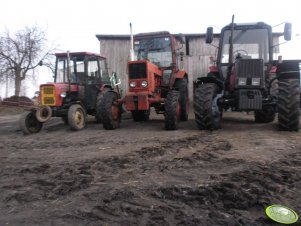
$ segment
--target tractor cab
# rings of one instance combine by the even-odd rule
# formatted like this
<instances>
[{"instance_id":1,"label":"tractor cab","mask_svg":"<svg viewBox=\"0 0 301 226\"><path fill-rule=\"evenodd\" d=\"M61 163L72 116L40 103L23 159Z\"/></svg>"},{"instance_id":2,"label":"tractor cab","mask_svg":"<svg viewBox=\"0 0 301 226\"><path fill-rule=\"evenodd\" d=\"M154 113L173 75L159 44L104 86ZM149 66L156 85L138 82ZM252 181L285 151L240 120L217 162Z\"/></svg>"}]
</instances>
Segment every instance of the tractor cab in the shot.
<instances>
[{"instance_id":1,"label":"tractor cab","mask_svg":"<svg viewBox=\"0 0 301 226\"><path fill-rule=\"evenodd\" d=\"M155 36L153 37L149 36L145 37L142 35L137 35L135 38L134 43L134 47L135 59L138 60L148 60L159 67L160 68L166 68L171 66L173 61L172 58L172 39L169 34L170 33L162 33L163 36Z\"/></svg>"},{"instance_id":2,"label":"tractor cab","mask_svg":"<svg viewBox=\"0 0 301 226\"><path fill-rule=\"evenodd\" d=\"M160 77L160 81L157 82L157 85L164 86L172 86L175 80L175 73L178 69L178 65L176 60L177 52L176 46L180 44L173 34L172 36L169 32L162 31L162 32L141 33L134 36L134 61L129 61L129 79L135 79L136 72L132 73L136 67L143 69L144 65L154 65L149 67L155 68L161 72L156 74Z\"/></svg>"},{"instance_id":3,"label":"tractor cab","mask_svg":"<svg viewBox=\"0 0 301 226\"><path fill-rule=\"evenodd\" d=\"M56 56L56 66L54 80L55 83L68 83L70 80L70 83L83 85L90 84L100 84L109 81L109 76L108 71L106 67L106 63L105 58L97 54L91 53L79 52L77 53L59 53L55 54Z\"/></svg>"},{"instance_id":4,"label":"tractor cab","mask_svg":"<svg viewBox=\"0 0 301 226\"><path fill-rule=\"evenodd\" d=\"M77 98L80 98L84 103L86 105L87 111L94 111L97 95L101 87L106 84L110 84L110 79L106 63L106 59L98 54L93 53L81 52L76 52L72 53L56 53L56 66L55 70L54 83L62 83L66 86L70 85L78 90L77 94Z\"/></svg>"}]
</instances>

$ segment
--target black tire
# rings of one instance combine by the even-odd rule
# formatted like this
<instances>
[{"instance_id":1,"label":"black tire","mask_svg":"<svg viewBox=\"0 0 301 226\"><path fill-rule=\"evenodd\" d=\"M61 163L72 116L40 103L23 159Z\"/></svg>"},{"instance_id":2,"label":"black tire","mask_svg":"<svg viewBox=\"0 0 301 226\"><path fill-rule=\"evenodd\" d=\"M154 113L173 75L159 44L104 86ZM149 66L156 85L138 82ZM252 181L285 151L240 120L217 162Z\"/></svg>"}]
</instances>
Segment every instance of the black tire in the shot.
<instances>
[{"instance_id":1,"label":"black tire","mask_svg":"<svg viewBox=\"0 0 301 226\"><path fill-rule=\"evenodd\" d=\"M100 110L102 119L103 127L107 130L112 130L118 128L120 125L121 115L120 106L116 104L117 98L118 100L118 95L114 92L108 91L110 92L106 92L103 96L103 99L101 103Z\"/></svg>"},{"instance_id":2,"label":"black tire","mask_svg":"<svg viewBox=\"0 0 301 226\"><path fill-rule=\"evenodd\" d=\"M188 93L188 82L186 78L182 78L184 79L180 79L176 80L175 85L179 91L180 95L180 106L181 108L180 113L181 111L180 120L183 121L187 121L188 119L189 102Z\"/></svg>"},{"instance_id":3,"label":"black tire","mask_svg":"<svg viewBox=\"0 0 301 226\"><path fill-rule=\"evenodd\" d=\"M95 108L96 108L95 111L96 109L95 115L95 119L96 123L102 123L101 112L101 101L102 103L104 93L105 93L110 90L112 90L108 88L104 88L104 90L97 95L96 105Z\"/></svg>"},{"instance_id":4,"label":"black tire","mask_svg":"<svg viewBox=\"0 0 301 226\"><path fill-rule=\"evenodd\" d=\"M278 81L278 90L279 88L278 97L278 120L279 128L282 130L293 131L298 131L299 129L300 107L300 93L299 80L297 79L284 79Z\"/></svg>"},{"instance_id":5,"label":"black tire","mask_svg":"<svg viewBox=\"0 0 301 226\"><path fill-rule=\"evenodd\" d=\"M276 112L275 108L271 106L263 108L261 111L256 111L254 112L255 122L260 123L269 123L274 121L275 120Z\"/></svg>"},{"instance_id":6,"label":"black tire","mask_svg":"<svg viewBox=\"0 0 301 226\"><path fill-rule=\"evenodd\" d=\"M36 112L34 111L27 111L23 113L22 114L19 121L20 125L20 128L24 134L28 135L29 134L37 133L42 129L43 123L38 121L36 117Z\"/></svg>"},{"instance_id":7,"label":"black tire","mask_svg":"<svg viewBox=\"0 0 301 226\"><path fill-rule=\"evenodd\" d=\"M86 124L86 115L85 111L82 106L78 104L73 104L75 105L71 105L68 111L68 123L71 129L76 131L80 130L84 128Z\"/></svg>"},{"instance_id":8,"label":"black tire","mask_svg":"<svg viewBox=\"0 0 301 226\"><path fill-rule=\"evenodd\" d=\"M133 120L137 122L140 121L148 121L149 119L150 111L148 110L133 110L135 111L131 111Z\"/></svg>"},{"instance_id":9,"label":"black tire","mask_svg":"<svg viewBox=\"0 0 301 226\"><path fill-rule=\"evenodd\" d=\"M198 87L196 87L194 95L194 107L195 119L197 126L200 130L216 130L221 128L221 124L222 112L218 107L216 101L216 97L218 88L216 84L212 83L204 83L206 84L202 84Z\"/></svg>"},{"instance_id":10,"label":"black tire","mask_svg":"<svg viewBox=\"0 0 301 226\"><path fill-rule=\"evenodd\" d=\"M176 130L178 127L178 123L180 119L180 96L179 92L175 90L172 90L168 92L168 93L165 100L165 129L168 130Z\"/></svg>"}]
</instances>

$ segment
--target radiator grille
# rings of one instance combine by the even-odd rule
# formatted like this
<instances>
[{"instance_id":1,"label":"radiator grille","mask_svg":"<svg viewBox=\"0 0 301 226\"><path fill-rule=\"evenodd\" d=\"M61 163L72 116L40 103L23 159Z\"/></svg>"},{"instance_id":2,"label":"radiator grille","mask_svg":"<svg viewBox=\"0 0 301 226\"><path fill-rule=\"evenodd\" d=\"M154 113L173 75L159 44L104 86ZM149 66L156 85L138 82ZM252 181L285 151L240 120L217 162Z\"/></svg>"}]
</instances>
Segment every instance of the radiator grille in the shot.
<instances>
[{"instance_id":1,"label":"radiator grille","mask_svg":"<svg viewBox=\"0 0 301 226\"><path fill-rule=\"evenodd\" d=\"M54 86L43 86L41 92L41 96L42 104L45 105L55 105L55 91Z\"/></svg>"},{"instance_id":2,"label":"radiator grille","mask_svg":"<svg viewBox=\"0 0 301 226\"><path fill-rule=\"evenodd\" d=\"M146 68L146 64L144 63L132 63L134 64L129 64L129 78L132 79L146 78L147 76Z\"/></svg>"},{"instance_id":3,"label":"radiator grille","mask_svg":"<svg viewBox=\"0 0 301 226\"><path fill-rule=\"evenodd\" d=\"M236 74L238 78L263 78L264 72L263 60L261 59L242 59L237 61L235 66L236 70Z\"/></svg>"}]
</instances>

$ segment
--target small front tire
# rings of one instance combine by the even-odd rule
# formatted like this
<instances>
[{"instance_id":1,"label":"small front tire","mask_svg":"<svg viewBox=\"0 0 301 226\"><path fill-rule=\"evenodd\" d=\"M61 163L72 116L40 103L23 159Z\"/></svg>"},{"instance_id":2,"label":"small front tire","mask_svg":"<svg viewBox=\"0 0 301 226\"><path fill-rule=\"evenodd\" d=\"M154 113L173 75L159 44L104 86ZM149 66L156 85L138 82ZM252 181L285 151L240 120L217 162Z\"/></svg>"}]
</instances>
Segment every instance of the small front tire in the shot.
<instances>
[{"instance_id":1,"label":"small front tire","mask_svg":"<svg viewBox=\"0 0 301 226\"><path fill-rule=\"evenodd\" d=\"M23 133L27 135L30 134L37 133L42 129L43 123L38 121L36 117L36 112L34 111L27 111L23 113L20 118L20 127Z\"/></svg>"}]
</instances>

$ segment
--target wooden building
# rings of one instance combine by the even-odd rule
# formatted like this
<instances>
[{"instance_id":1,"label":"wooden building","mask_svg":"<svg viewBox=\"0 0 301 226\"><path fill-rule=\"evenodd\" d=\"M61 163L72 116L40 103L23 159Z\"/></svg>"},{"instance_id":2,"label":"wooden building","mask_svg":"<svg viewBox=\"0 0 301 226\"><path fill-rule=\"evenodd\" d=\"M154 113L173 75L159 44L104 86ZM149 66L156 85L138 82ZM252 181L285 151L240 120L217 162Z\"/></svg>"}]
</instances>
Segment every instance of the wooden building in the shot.
<instances>
[{"instance_id":1,"label":"wooden building","mask_svg":"<svg viewBox=\"0 0 301 226\"><path fill-rule=\"evenodd\" d=\"M217 53L217 48L214 46L218 46L219 34L214 34L214 42L210 45L205 43L205 34L182 34L185 38L185 44L183 45L182 52L184 53L183 62L183 68L188 72L189 78L189 94L190 100L192 100L193 90L193 81L198 77L202 76L206 76L208 69L210 65L210 57L216 57ZM130 58L130 35L96 35L96 36L100 43L100 54L107 58L109 70L116 72L118 76L121 80L123 93L127 91L127 63ZM278 43L279 34L275 34L274 43Z\"/></svg>"}]
</instances>

